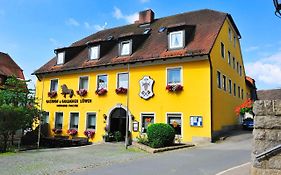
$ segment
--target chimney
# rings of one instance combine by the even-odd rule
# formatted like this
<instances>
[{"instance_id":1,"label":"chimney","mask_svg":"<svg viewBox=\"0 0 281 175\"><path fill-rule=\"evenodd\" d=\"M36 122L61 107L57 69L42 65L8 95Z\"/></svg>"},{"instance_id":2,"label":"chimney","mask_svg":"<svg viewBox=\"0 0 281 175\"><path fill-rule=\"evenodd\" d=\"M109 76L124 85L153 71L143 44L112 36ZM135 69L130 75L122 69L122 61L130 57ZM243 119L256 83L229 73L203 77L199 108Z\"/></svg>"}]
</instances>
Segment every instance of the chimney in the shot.
<instances>
[{"instance_id":1,"label":"chimney","mask_svg":"<svg viewBox=\"0 0 281 175\"><path fill-rule=\"evenodd\" d=\"M140 24L152 23L154 20L154 12L150 9L147 10L139 12L139 20L137 21L135 21L135 23Z\"/></svg>"}]
</instances>

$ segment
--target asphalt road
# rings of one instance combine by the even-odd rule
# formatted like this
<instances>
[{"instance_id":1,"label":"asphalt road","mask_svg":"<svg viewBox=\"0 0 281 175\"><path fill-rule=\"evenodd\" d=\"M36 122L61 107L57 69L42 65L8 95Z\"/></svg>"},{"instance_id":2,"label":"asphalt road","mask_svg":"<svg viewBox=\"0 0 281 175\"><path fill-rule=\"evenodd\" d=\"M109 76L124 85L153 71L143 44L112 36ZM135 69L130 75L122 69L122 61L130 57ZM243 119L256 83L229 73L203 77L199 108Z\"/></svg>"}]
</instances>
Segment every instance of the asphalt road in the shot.
<instances>
[{"instance_id":1,"label":"asphalt road","mask_svg":"<svg viewBox=\"0 0 281 175\"><path fill-rule=\"evenodd\" d=\"M113 164L87 169L73 173L76 175L133 175L169 175L173 174L182 175L214 175L220 172L233 167L246 163L250 161L251 150L252 132L243 132L241 133L236 133L236 135L229 137L225 140L218 143L203 145L197 147L161 153L156 154L141 158L129 161L123 162L117 162Z\"/></svg>"}]
</instances>

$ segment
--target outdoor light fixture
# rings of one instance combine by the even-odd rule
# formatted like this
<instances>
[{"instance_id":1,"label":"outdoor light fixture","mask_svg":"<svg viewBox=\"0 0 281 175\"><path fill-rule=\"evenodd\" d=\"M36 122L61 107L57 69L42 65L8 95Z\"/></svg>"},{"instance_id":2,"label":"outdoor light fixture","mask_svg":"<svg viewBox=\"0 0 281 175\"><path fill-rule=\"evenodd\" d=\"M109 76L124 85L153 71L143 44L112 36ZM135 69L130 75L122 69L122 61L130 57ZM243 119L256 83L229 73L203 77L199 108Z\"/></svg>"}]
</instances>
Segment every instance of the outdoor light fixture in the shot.
<instances>
[{"instance_id":1,"label":"outdoor light fixture","mask_svg":"<svg viewBox=\"0 0 281 175\"><path fill-rule=\"evenodd\" d=\"M107 118L107 115L105 114L103 114L104 120L108 119Z\"/></svg>"},{"instance_id":2,"label":"outdoor light fixture","mask_svg":"<svg viewBox=\"0 0 281 175\"><path fill-rule=\"evenodd\" d=\"M275 15L281 18L281 0L273 0L276 11L275 10Z\"/></svg>"}]
</instances>

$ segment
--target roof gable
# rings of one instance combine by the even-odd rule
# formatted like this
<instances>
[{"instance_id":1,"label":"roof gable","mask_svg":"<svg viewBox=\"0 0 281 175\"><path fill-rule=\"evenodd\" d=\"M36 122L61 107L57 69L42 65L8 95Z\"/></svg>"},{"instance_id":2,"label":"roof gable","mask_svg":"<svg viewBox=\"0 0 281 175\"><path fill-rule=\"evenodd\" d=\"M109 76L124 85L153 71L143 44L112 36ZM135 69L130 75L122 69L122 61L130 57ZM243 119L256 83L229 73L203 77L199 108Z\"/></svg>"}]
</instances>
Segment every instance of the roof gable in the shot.
<instances>
[{"instance_id":1,"label":"roof gable","mask_svg":"<svg viewBox=\"0 0 281 175\"><path fill-rule=\"evenodd\" d=\"M23 71L22 70L14 61L8 54L0 52L0 75L8 76L12 76L13 75L19 78L24 79Z\"/></svg>"}]
</instances>

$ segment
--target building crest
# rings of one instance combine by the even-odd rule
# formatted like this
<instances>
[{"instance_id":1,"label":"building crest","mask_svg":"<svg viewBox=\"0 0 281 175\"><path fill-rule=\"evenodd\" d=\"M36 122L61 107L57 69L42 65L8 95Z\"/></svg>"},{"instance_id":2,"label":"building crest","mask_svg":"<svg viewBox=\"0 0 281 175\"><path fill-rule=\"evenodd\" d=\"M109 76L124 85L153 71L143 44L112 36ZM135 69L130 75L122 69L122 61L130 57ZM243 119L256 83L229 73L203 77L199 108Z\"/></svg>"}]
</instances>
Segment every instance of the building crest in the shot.
<instances>
[{"instance_id":1,"label":"building crest","mask_svg":"<svg viewBox=\"0 0 281 175\"><path fill-rule=\"evenodd\" d=\"M143 79L142 79L139 81L140 85L140 94L139 92L140 97L146 100L150 98L154 95L153 90L153 86L154 80L152 79L148 76L144 76Z\"/></svg>"}]
</instances>

